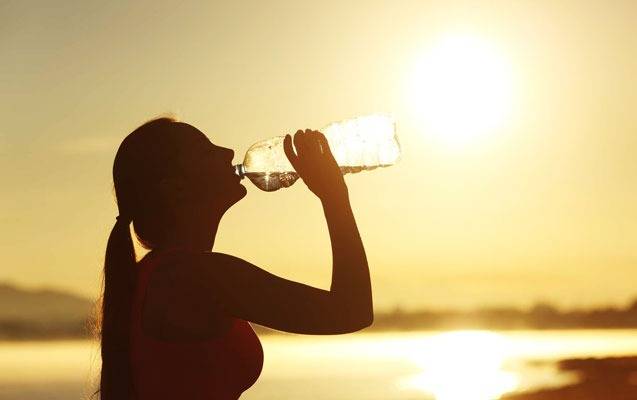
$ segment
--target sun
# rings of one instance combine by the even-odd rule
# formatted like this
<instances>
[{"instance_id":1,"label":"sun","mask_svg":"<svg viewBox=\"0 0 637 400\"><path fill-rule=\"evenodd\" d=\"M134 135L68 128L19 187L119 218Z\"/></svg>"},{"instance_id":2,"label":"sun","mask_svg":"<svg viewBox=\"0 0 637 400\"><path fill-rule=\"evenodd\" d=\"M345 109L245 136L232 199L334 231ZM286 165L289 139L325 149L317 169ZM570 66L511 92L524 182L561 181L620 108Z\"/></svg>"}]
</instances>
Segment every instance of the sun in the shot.
<instances>
[{"instance_id":1,"label":"sun","mask_svg":"<svg viewBox=\"0 0 637 400\"><path fill-rule=\"evenodd\" d=\"M424 129L425 133L450 144L467 144L501 127L509 115L511 109L513 82L511 65L492 43L474 36L451 36L440 39L427 49L415 63L407 83L410 105Z\"/></svg>"},{"instance_id":2,"label":"sun","mask_svg":"<svg viewBox=\"0 0 637 400\"><path fill-rule=\"evenodd\" d=\"M404 380L399 384L406 388L418 389L433 395L436 400L489 400L498 399L504 394L517 388L519 383L518 374L505 370L505 363L510 356L511 351L509 342L505 337L488 331L457 331L442 333L434 337L427 345L417 349L413 349L409 357L415 364L421 366L422 372Z\"/></svg>"}]
</instances>

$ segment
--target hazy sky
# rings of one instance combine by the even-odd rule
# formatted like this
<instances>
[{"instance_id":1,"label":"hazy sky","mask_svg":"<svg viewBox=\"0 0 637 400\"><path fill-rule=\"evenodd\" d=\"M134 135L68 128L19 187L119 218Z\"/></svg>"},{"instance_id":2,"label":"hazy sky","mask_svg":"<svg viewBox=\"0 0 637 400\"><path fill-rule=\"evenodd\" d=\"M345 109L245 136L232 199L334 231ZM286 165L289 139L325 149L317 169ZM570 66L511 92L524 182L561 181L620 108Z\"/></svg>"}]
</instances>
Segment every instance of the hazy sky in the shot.
<instances>
[{"instance_id":1,"label":"hazy sky","mask_svg":"<svg viewBox=\"0 0 637 400\"><path fill-rule=\"evenodd\" d=\"M257 140L360 115L383 112L395 115L403 154L399 165L347 177L351 198L369 258L377 308L495 304L525 305L544 299L565 306L623 304L637 295L637 78L637 1L417 1L367 1L97 2L0 1L0 186L0 279L30 286L55 286L96 297L106 240L117 214L112 191L111 165L119 142L138 125L157 115L172 113L206 133L218 144L234 149L238 163L249 145ZM246 181L248 196L229 211L221 225L215 249L237 255L282 276L327 288L331 271L329 240L319 201L301 184L273 193L261 192ZM470 38L488 47L486 64L469 56L448 69L506 66L506 112L494 126L469 139L446 140L455 133L429 130L427 99L442 97L446 89L420 89L418 81L446 81L418 65L440 44L453 37ZM476 75L483 87L466 97L488 112L494 85ZM459 121L472 121L467 104L452 111Z\"/></svg>"}]
</instances>

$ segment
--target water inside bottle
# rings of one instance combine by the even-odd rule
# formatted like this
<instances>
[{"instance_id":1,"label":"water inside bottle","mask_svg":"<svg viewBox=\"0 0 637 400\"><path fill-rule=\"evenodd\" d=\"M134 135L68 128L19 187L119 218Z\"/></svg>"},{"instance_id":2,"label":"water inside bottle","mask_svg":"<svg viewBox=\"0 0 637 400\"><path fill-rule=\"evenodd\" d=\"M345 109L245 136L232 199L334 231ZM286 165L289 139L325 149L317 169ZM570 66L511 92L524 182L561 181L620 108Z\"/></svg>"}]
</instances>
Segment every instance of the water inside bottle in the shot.
<instances>
[{"instance_id":1,"label":"water inside bottle","mask_svg":"<svg viewBox=\"0 0 637 400\"><path fill-rule=\"evenodd\" d=\"M291 171L287 171L285 172L272 172L268 173L262 172L247 172L243 174L249 178L251 182L261 189L268 192L275 191L281 188L290 186L295 183L299 177L298 173ZM393 164L382 164L384 165L370 166L343 166L339 167L342 174L357 173L363 171L370 171L380 167L388 167Z\"/></svg>"}]
</instances>

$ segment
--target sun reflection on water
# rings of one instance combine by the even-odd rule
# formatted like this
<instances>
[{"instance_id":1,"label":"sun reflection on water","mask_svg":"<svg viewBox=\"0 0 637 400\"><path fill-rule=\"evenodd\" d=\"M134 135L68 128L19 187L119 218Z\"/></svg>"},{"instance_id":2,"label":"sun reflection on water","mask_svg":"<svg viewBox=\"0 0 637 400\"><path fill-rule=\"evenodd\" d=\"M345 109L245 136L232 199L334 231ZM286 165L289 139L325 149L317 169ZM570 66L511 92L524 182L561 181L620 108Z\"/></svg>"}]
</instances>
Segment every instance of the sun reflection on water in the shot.
<instances>
[{"instance_id":1,"label":"sun reflection on water","mask_svg":"<svg viewBox=\"0 0 637 400\"><path fill-rule=\"evenodd\" d=\"M510 345L505 337L491 332L483 331L454 331L440 334L430 339L424 346L411 353L410 359L421 368L422 373L408 378L403 384L406 388L417 389L430 394L437 400L488 400L499 399L503 394L515 390L519 384L519 378L517 374L506 370L505 366L509 353Z\"/></svg>"}]
</instances>

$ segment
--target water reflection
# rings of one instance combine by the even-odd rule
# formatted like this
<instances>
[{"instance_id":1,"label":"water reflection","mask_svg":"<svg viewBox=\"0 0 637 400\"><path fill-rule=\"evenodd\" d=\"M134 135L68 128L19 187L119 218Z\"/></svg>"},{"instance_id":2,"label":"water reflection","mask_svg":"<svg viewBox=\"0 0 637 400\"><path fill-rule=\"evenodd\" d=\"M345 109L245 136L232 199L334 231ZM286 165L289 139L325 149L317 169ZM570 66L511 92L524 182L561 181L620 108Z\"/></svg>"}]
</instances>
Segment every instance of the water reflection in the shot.
<instances>
[{"instance_id":1,"label":"water reflection","mask_svg":"<svg viewBox=\"0 0 637 400\"><path fill-rule=\"evenodd\" d=\"M442 333L432 337L409 356L410 360L420 367L422 372L403 381L403 386L407 388L415 388L433 395L436 400L487 400L498 399L502 395L518 388L520 381L518 374L514 372L506 370L506 362L510 353L510 342L503 336L495 333L484 331L458 331Z\"/></svg>"},{"instance_id":2,"label":"water reflection","mask_svg":"<svg viewBox=\"0 0 637 400\"><path fill-rule=\"evenodd\" d=\"M366 333L338 336L266 335L262 337L266 358L262 375L256 385L242 396L241 400L269 400L276 398L327 400L341 399L356 400L432 400L475 400L498 399L503 393L533 391L566 385L579 379L576 374L560 371L554 361L571 358L629 356L637 353L637 330L606 330L572 331L524 331L492 332L486 331ZM83 341L64 342L0 342L0 400L56 400L79 399L92 391L95 374L99 369L99 350L96 343Z\"/></svg>"}]
</instances>

